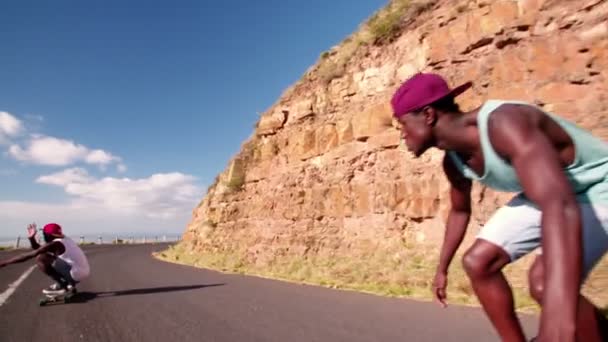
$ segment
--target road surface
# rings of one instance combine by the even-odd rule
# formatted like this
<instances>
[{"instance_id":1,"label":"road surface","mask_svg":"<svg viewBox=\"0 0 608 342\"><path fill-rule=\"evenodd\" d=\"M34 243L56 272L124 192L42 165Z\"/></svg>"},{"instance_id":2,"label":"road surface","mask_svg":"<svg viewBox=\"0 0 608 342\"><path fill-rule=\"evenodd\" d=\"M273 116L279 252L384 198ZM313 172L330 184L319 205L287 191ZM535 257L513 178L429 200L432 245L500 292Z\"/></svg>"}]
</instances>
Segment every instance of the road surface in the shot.
<instances>
[{"instance_id":1,"label":"road surface","mask_svg":"<svg viewBox=\"0 0 608 342\"><path fill-rule=\"evenodd\" d=\"M37 269L28 275L3 304L0 297L0 342L52 341L129 341L215 341L222 342L251 341L279 341L283 342L310 341L350 342L365 341L498 341L482 311L474 308L451 306L445 310L432 303L389 298L237 275L227 275L216 272L162 262L151 257L151 252L163 249L166 245L128 245L124 246L99 246L86 248L93 272L89 279L80 284L80 298L77 303L38 307L41 289L51 283ZM0 269L0 294L34 265L30 262ZM536 318L524 316L523 321L530 338L536 327ZM0 259L5 258L15 252L1 252Z\"/></svg>"}]
</instances>

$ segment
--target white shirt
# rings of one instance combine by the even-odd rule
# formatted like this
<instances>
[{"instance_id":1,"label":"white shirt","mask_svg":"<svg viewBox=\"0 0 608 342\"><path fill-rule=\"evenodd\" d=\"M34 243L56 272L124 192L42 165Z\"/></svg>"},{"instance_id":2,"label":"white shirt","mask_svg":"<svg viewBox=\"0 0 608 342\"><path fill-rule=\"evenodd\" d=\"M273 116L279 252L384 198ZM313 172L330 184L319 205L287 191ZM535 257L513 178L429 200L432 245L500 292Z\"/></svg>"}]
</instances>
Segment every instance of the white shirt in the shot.
<instances>
[{"instance_id":1,"label":"white shirt","mask_svg":"<svg viewBox=\"0 0 608 342\"><path fill-rule=\"evenodd\" d=\"M62 243L65 248L65 252L57 257L68 263L71 267L71 272L72 277L75 281L79 281L89 276L90 271L90 267L87 259L84 253L80 247L71 239L67 237L63 237L65 238L55 240Z\"/></svg>"}]
</instances>

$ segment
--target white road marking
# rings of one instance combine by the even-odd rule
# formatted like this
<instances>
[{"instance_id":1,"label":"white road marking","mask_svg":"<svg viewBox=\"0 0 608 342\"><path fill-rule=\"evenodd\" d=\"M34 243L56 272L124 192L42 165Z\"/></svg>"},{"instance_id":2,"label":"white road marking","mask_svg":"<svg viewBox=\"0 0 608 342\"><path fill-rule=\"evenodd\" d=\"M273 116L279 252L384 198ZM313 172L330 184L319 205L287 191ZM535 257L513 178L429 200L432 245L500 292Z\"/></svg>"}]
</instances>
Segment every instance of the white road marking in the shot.
<instances>
[{"instance_id":1,"label":"white road marking","mask_svg":"<svg viewBox=\"0 0 608 342\"><path fill-rule=\"evenodd\" d=\"M37 266L32 266L21 275L19 279L18 279L14 282L10 284L7 290L0 294L0 306L2 306L9 298L15 291L20 284L29 276L36 267Z\"/></svg>"}]
</instances>

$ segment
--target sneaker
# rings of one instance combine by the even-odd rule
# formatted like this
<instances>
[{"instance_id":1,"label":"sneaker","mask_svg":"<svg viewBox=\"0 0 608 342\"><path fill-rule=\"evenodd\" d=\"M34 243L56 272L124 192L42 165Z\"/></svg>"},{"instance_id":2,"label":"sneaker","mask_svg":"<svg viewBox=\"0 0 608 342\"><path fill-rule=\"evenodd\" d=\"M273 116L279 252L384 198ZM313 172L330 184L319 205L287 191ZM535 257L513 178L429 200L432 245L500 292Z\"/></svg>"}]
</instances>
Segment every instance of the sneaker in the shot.
<instances>
[{"instance_id":1,"label":"sneaker","mask_svg":"<svg viewBox=\"0 0 608 342\"><path fill-rule=\"evenodd\" d=\"M43 293L47 295L58 296L63 295L67 292L66 289L61 288L57 290L53 290L49 288L50 289L45 289L44 288Z\"/></svg>"},{"instance_id":2,"label":"sneaker","mask_svg":"<svg viewBox=\"0 0 608 342\"><path fill-rule=\"evenodd\" d=\"M59 290L63 287L58 283L54 283L52 284L47 288L50 290L57 291L55 290Z\"/></svg>"}]
</instances>

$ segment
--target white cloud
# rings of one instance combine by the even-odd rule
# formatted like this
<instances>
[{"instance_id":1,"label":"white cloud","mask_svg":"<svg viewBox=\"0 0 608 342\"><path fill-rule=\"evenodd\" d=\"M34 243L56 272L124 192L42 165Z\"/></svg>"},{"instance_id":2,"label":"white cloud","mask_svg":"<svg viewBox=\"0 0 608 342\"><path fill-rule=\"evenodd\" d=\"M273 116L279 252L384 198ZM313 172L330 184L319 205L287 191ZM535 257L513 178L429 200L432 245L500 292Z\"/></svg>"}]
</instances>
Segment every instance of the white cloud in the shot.
<instances>
[{"instance_id":1,"label":"white cloud","mask_svg":"<svg viewBox=\"0 0 608 342\"><path fill-rule=\"evenodd\" d=\"M79 234L90 234L124 232L182 232L191 217L192 210L203 195L202 187L198 186L195 177L177 172L154 174L150 177L137 179L114 177L100 178L90 174L82 167L71 167L59 172L40 176L35 183L57 187L68 195L68 201L47 203L20 201L0 201L0 220L5 228L0 229L0 236L12 237L23 232L25 226L33 220L41 224L48 222L60 222L68 232ZM123 174L128 170L122 159L103 149L93 149L73 141L56 137L32 134L37 130L35 124L43 122L44 118L35 116L26 116L25 124L7 112L0 112L0 144L6 144L7 151L6 155L16 160L30 164L51 166L94 165L103 170L114 166L117 173ZM0 175L7 176L14 174L17 170L7 169L0 169Z\"/></svg>"},{"instance_id":2,"label":"white cloud","mask_svg":"<svg viewBox=\"0 0 608 342\"><path fill-rule=\"evenodd\" d=\"M127 170L127 166L123 164L118 164L117 167L117 171L120 173L125 173Z\"/></svg>"},{"instance_id":3,"label":"white cloud","mask_svg":"<svg viewBox=\"0 0 608 342\"><path fill-rule=\"evenodd\" d=\"M122 160L108 152L99 149L91 150L84 146L71 141L48 136L33 136L25 149L16 144L11 145L8 152L10 156L18 160L35 164L55 166L65 166L80 162L102 166Z\"/></svg>"},{"instance_id":4,"label":"white cloud","mask_svg":"<svg viewBox=\"0 0 608 342\"><path fill-rule=\"evenodd\" d=\"M23 132L24 128L22 122L14 116L7 112L0 111L0 144L5 144L9 143L9 138L15 137Z\"/></svg>"},{"instance_id":5,"label":"white cloud","mask_svg":"<svg viewBox=\"0 0 608 342\"><path fill-rule=\"evenodd\" d=\"M39 183L60 186L65 186L72 183L88 183L94 180L88 175L87 171L81 168L73 168L71 169L67 169L61 172L56 173L49 175L39 177L36 181Z\"/></svg>"},{"instance_id":6,"label":"white cloud","mask_svg":"<svg viewBox=\"0 0 608 342\"><path fill-rule=\"evenodd\" d=\"M88 153L85 158L85 161L90 164L93 164L106 165L114 161L118 160L117 157L116 157L105 151L101 150L93 150Z\"/></svg>"},{"instance_id":7,"label":"white cloud","mask_svg":"<svg viewBox=\"0 0 608 342\"><path fill-rule=\"evenodd\" d=\"M191 208L179 211L178 215L171 218L159 219L154 217L146 216L141 213L125 213L108 211L104 206L91 204L86 206L76 202L62 203L45 203L13 201L0 201L0 221L4 224L0 232L0 239L5 238L13 239L17 236L25 237L27 223L36 222L40 227L49 222L56 222L63 226L65 234L74 238L80 235L97 236L101 234L123 237L127 237L132 234L138 238L146 235L150 238L156 234L160 236L168 233L174 236L181 235L191 217Z\"/></svg>"},{"instance_id":8,"label":"white cloud","mask_svg":"<svg viewBox=\"0 0 608 342\"><path fill-rule=\"evenodd\" d=\"M147 178L136 179L108 177L97 179L89 175L83 168L73 168L56 173L39 177L36 182L62 187L66 193L73 197L72 206L87 208L93 207L100 208L107 212L139 215L144 217L162 219L174 219L184 212L191 212L193 206L202 194L201 188L195 184L196 179L192 176L176 172L163 174L155 174Z\"/></svg>"}]
</instances>

